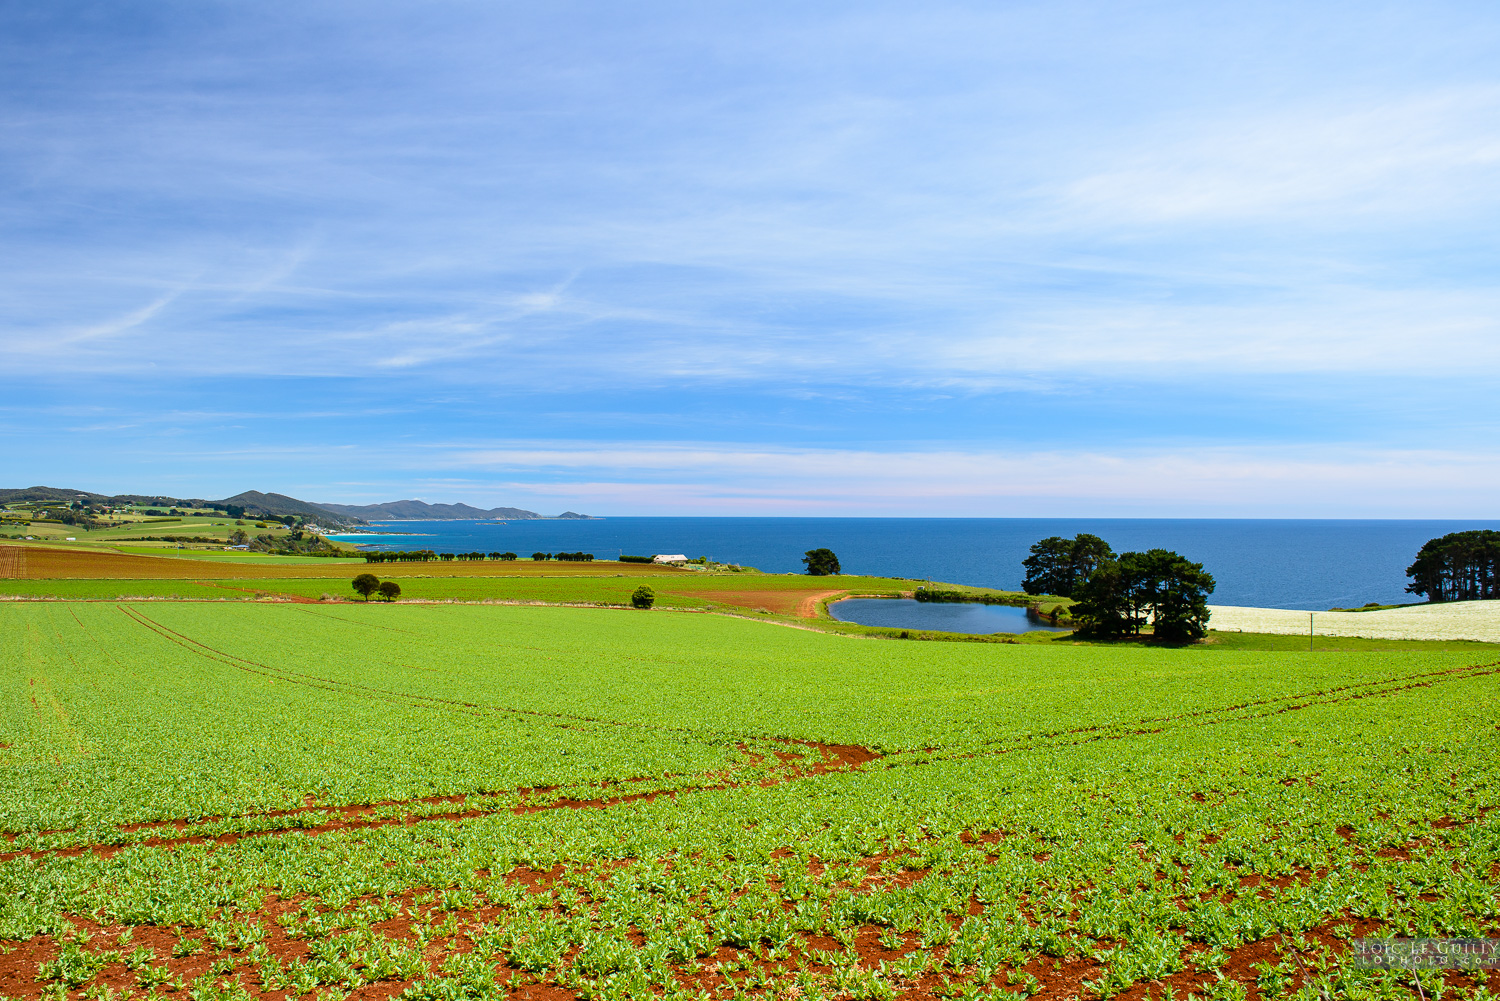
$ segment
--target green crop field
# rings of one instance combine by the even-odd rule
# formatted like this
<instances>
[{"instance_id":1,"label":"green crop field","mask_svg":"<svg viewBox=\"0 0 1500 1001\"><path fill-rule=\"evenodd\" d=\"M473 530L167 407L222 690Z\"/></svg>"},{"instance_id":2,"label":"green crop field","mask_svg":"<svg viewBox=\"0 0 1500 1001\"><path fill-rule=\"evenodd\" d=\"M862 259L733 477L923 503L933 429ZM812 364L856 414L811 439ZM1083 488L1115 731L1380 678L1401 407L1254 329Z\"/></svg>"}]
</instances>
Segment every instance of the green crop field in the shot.
<instances>
[{"instance_id":1,"label":"green crop field","mask_svg":"<svg viewBox=\"0 0 1500 1001\"><path fill-rule=\"evenodd\" d=\"M1500 933L1500 763L1493 752L1500 699L1500 650L1318 652L891 642L834 635L718 616L502 605L92 602L0 603L0 819L11 840L0 863L0 994L14 997L133 998L602 998L829 999L1085 997L1182 998L1486 997L1481 979L1462 973L1355 970L1346 953L1351 936L1488 936Z\"/></svg>"}]
</instances>

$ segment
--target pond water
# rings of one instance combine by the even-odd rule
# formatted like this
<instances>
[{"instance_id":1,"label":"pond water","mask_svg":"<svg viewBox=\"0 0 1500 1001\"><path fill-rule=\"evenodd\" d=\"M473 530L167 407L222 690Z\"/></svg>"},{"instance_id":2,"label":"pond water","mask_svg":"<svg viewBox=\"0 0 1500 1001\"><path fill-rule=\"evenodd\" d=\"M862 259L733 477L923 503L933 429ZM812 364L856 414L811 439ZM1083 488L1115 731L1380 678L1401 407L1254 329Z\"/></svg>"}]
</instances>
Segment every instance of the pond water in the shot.
<instances>
[{"instance_id":1,"label":"pond water","mask_svg":"<svg viewBox=\"0 0 1500 1001\"><path fill-rule=\"evenodd\" d=\"M1027 609L1013 606L960 603L942 603L920 602L910 599L850 598L828 604L828 610L834 619L868 626L941 631L972 634L1017 633L1039 630L1068 632L1066 628L1051 626L1027 617Z\"/></svg>"}]
</instances>

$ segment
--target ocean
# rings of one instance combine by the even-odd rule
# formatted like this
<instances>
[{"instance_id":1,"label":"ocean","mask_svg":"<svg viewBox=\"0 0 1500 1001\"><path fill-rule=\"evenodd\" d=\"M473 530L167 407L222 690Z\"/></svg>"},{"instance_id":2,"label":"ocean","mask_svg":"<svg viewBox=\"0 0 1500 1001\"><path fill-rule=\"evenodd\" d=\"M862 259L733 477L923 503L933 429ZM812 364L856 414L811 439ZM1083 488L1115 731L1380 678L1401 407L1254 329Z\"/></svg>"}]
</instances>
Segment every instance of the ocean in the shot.
<instances>
[{"instance_id":1,"label":"ocean","mask_svg":"<svg viewBox=\"0 0 1500 1001\"><path fill-rule=\"evenodd\" d=\"M799 572L804 551L825 546L838 554L843 571L1018 590L1030 545L1041 538L1086 532L1102 536L1118 552L1164 547L1202 564L1218 581L1211 603L1317 610L1366 604L1410 602L1405 571L1424 541L1454 531L1481 528L1500 529L1500 521L1079 519L718 518L630 517L586 520L384 522L370 528L389 535L350 534L335 537L379 549L431 549L441 552L590 552L605 560L621 555L685 554L777 572Z\"/></svg>"}]
</instances>

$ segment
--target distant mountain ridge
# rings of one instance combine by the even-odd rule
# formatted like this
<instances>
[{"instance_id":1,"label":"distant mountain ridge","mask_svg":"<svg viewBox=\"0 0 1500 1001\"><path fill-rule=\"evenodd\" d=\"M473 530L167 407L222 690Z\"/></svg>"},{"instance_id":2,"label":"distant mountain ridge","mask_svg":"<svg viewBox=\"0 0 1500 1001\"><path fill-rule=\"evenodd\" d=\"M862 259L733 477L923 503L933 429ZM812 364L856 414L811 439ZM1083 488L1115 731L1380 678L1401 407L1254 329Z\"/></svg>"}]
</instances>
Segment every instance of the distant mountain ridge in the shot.
<instances>
[{"instance_id":1,"label":"distant mountain ridge","mask_svg":"<svg viewBox=\"0 0 1500 1001\"><path fill-rule=\"evenodd\" d=\"M264 493L252 490L243 492L221 501L208 502L214 506L225 507L231 506L243 508L247 515L273 517L302 516L309 521L343 525L361 522L360 518L336 511L325 506L314 504L276 493Z\"/></svg>"},{"instance_id":2,"label":"distant mountain ridge","mask_svg":"<svg viewBox=\"0 0 1500 1001\"><path fill-rule=\"evenodd\" d=\"M407 521L430 520L537 520L545 517L532 511L510 507L498 507L486 510L463 504L430 504L417 500L401 500L371 505L347 505L321 502L320 507L335 513L368 521L388 520ZM569 511L559 515L560 519L576 520L587 519L592 520L590 516Z\"/></svg>"},{"instance_id":3,"label":"distant mountain ridge","mask_svg":"<svg viewBox=\"0 0 1500 1001\"><path fill-rule=\"evenodd\" d=\"M339 526L362 524L371 520L532 520L546 517L535 512L511 507L498 507L486 510L463 504L430 504L417 500L406 500L370 505L316 504L281 494L246 491L222 500L188 499L146 495L108 495L78 490L38 486L18 489L0 489L0 504L16 502L67 503L78 501L105 504L145 504L168 507L213 508L242 510L245 516L279 518L298 515L310 522ZM566 520L593 520L591 516L568 511L556 517Z\"/></svg>"}]
</instances>

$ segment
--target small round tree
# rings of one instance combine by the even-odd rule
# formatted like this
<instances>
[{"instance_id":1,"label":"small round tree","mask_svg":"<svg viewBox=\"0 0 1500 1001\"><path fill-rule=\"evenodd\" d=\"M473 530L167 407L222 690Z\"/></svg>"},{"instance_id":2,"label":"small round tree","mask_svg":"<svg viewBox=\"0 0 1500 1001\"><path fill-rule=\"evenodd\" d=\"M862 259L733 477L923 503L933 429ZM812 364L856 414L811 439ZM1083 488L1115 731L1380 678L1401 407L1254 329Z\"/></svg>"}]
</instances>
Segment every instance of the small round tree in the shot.
<instances>
[{"instance_id":1,"label":"small round tree","mask_svg":"<svg viewBox=\"0 0 1500 1001\"><path fill-rule=\"evenodd\" d=\"M378 591L384 601L393 601L400 597L401 591L399 584L392 580L387 580L380 583L378 587Z\"/></svg>"},{"instance_id":2,"label":"small round tree","mask_svg":"<svg viewBox=\"0 0 1500 1001\"><path fill-rule=\"evenodd\" d=\"M649 609L653 606L655 599L654 591L649 587L645 585L640 585L633 593L631 597L631 603L635 608L642 609Z\"/></svg>"},{"instance_id":3,"label":"small round tree","mask_svg":"<svg viewBox=\"0 0 1500 1001\"><path fill-rule=\"evenodd\" d=\"M369 573L364 573L355 577L350 586L368 602L370 595L376 591L380 586L379 578Z\"/></svg>"}]
</instances>

